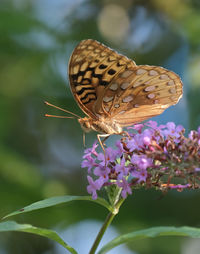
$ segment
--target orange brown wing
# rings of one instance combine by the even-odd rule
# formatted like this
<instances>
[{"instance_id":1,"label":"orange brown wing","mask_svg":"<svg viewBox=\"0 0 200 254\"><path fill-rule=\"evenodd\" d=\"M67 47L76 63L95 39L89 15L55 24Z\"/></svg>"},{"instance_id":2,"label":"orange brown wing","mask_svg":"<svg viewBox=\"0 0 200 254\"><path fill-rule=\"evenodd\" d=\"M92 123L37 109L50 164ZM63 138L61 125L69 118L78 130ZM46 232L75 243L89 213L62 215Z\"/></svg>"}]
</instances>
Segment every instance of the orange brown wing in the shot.
<instances>
[{"instance_id":1,"label":"orange brown wing","mask_svg":"<svg viewBox=\"0 0 200 254\"><path fill-rule=\"evenodd\" d=\"M154 116L161 114L168 107L177 103L182 95L182 83L178 75L173 72L161 67L144 65L140 65L126 69L115 78L105 90L102 99L102 103L100 108L96 108L96 113L103 111L107 115L107 119L111 119L122 126L126 126L137 123Z\"/></svg>"},{"instance_id":2,"label":"orange brown wing","mask_svg":"<svg viewBox=\"0 0 200 254\"><path fill-rule=\"evenodd\" d=\"M102 95L104 95L106 88L109 86L113 79L117 80L118 76L122 73L128 68L132 68L137 65L133 61L122 55L121 55L102 44L94 40L89 39L81 41L78 45L74 50L71 56L69 64L69 76L71 89L76 101L85 114L89 116L94 119L98 119L99 114L105 114L102 110L97 114L95 107L101 108L102 104Z\"/></svg>"}]
</instances>

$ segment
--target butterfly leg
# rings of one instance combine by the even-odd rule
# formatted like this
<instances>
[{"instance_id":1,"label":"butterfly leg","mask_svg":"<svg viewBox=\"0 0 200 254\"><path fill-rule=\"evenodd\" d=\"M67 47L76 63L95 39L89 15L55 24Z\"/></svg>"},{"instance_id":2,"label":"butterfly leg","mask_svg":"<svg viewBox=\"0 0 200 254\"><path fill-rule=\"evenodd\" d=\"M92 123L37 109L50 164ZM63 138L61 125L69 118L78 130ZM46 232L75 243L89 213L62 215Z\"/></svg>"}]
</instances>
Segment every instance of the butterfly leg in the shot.
<instances>
[{"instance_id":1,"label":"butterfly leg","mask_svg":"<svg viewBox=\"0 0 200 254\"><path fill-rule=\"evenodd\" d=\"M104 153L105 163L105 168L106 166L106 156L104 146L103 144L106 139L111 135L109 134L97 134L97 138L99 142L99 143L101 146ZM101 139L101 138L104 138L102 142Z\"/></svg>"},{"instance_id":2,"label":"butterfly leg","mask_svg":"<svg viewBox=\"0 0 200 254\"><path fill-rule=\"evenodd\" d=\"M130 140L131 138L128 132L126 131L122 131L119 135L125 136L129 138Z\"/></svg>"},{"instance_id":3,"label":"butterfly leg","mask_svg":"<svg viewBox=\"0 0 200 254\"><path fill-rule=\"evenodd\" d=\"M86 148L85 137L85 132L83 132L83 144L84 148Z\"/></svg>"},{"instance_id":4,"label":"butterfly leg","mask_svg":"<svg viewBox=\"0 0 200 254\"><path fill-rule=\"evenodd\" d=\"M97 134L97 138L99 142L100 146L101 144L102 150L104 151L104 155L105 153L104 145L103 145L105 141L110 135L111 134ZM102 142L101 139L101 138L104 138Z\"/></svg>"},{"instance_id":5,"label":"butterfly leg","mask_svg":"<svg viewBox=\"0 0 200 254\"><path fill-rule=\"evenodd\" d=\"M105 142L109 137L111 135L109 135L105 137L104 138L102 141L102 145L103 143L104 147L108 147L107 146L105 143Z\"/></svg>"}]
</instances>

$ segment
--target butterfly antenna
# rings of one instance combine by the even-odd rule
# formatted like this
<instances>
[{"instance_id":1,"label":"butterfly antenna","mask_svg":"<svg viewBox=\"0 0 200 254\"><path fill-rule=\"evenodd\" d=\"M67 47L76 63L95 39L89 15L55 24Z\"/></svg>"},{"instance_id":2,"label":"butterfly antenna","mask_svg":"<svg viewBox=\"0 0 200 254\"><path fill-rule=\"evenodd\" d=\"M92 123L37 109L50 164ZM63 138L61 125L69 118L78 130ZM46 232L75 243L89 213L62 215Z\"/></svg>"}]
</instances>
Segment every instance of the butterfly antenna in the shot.
<instances>
[{"instance_id":1,"label":"butterfly antenna","mask_svg":"<svg viewBox=\"0 0 200 254\"><path fill-rule=\"evenodd\" d=\"M81 117L77 115L72 112L69 111L61 108L50 103L46 101L43 102L47 105L55 108L62 111L72 115L76 117L77 118L81 118ZM44 116L55 117L57 116L52 116L47 114ZM62 118L74 118L72 117L59 117Z\"/></svg>"},{"instance_id":2,"label":"butterfly antenna","mask_svg":"<svg viewBox=\"0 0 200 254\"><path fill-rule=\"evenodd\" d=\"M75 117L71 116L70 117L64 116L53 115L45 114L45 117L49 117L60 118L75 119Z\"/></svg>"}]
</instances>

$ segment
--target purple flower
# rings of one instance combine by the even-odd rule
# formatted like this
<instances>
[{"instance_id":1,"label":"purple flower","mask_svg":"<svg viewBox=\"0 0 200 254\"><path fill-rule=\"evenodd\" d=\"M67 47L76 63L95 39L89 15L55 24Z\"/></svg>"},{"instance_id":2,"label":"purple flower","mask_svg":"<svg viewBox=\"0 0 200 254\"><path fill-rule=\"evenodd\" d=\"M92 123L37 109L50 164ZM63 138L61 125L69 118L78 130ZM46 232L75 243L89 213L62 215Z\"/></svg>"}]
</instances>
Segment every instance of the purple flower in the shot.
<instances>
[{"instance_id":1,"label":"purple flower","mask_svg":"<svg viewBox=\"0 0 200 254\"><path fill-rule=\"evenodd\" d=\"M176 139L173 140L178 143L181 141L179 139L180 135L180 131L181 133L184 129L183 126L179 125L176 127L175 123L171 122L168 122L166 125L167 129L163 130L164 135L168 138L168 136L171 136Z\"/></svg>"},{"instance_id":2,"label":"purple flower","mask_svg":"<svg viewBox=\"0 0 200 254\"><path fill-rule=\"evenodd\" d=\"M149 146L151 143L152 138L153 134L153 131L150 129L145 129L142 134L141 137L142 140L144 145L145 145Z\"/></svg>"},{"instance_id":3,"label":"purple flower","mask_svg":"<svg viewBox=\"0 0 200 254\"><path fill-rule=\"evenodd\" d=\"M147 158L147 156L145 155L141 155L133 154L132 159L131 157L131 162L136 165L139 169L144 170L142 169L146 170L147 168L152 166L153 165L152 160L151 158Z\"/></svg>"},{"instance_id":4,"label":"purple flower","mask_svg":"<svg viewBox=\"0 0 200 254\"><path fill-rule=\"evenodd\" d=\"M132 138L132 139L127 141L127 147L129 148L130 152L131 152L139 148L138 144L137 143L136 139Z\"/></svg>"},{"instance_id":5,"label":"purple flower","mask_svg":"<svg viewBox=\"0 0 200 254\"><path fill-rule=\"evenodd\" d=\"M105 149L105 154L102 152L98 154L96 150L97 146L96 141L91 148L85 150L81 167L88 167L88 182L87 191L91 194L93 199L97 199L97 191L107 186L113 186L121 188L121 196L125 198L132 193L131 186L135 188L142 186L149 188L154 187L162 191L168 189L177 189L177 191L187 188L189 189L193 188L195 189L200 188L200 179L199 175L200 169L200 127L195 131L191 131L188 137L184 136L184 129L181 125L176 126L173 122L169 122L165 125L158 125L155 121L150 121L145 124L145 130L143 124L138 124L129 128L133 131L127 134L128 138L123 137L116 142L115 149L109 147Z\"/></svg>"},{"instance_id":6,"label":"purple flower","mask_svg":"<svg viewBox=\"0 0 200 254\"><path fill-rule=\"evenodd\" d=\"M189 138L193 140L194 139L196 135L195 135L197 132L193 130L191 130L188 136Z\"/></svg>"},{"instance_id":7,"label":"purple flower","mask_svg":"<svg viewBox=\"0 0 200 254\"><path fill-rule=\"evenodd\" d=\"M88 156L89 154L91 157L92 154L96 156L97 158L98 154L96 151L97 146L98 147L97 141L95 141L92 147L92 148L85 149L84 154L86 154L82 157L84 158Z\"/></svg>"},{"instance_id":8,"label":"purple flower","mask_svg":"<svg viewBox=\"0 0 200 254\"><path fill-rule=\"evenodd\" d=\"M200 172L200 167L197 167L193 170L196 172Z\"/></svg>"},{"instance_id":9,"label":"purple flower","mask_svg":"<svg viewBox=\"0 0 200 254\"><path fill-rule=\"evenodd\" d=\"M118 149L117 148L116 155L119 157L121 157L123 153L124 152L125 152L123 147L123 143L122 145L121 140L117 140L115 144Z\"/></svg>"},{"instance_id":10,"label":"purple flower","mask_svg":"<svg viewBox=\"0 0 200 254\"><path fill-rule=\"evenodd\" d=\"M94 181L91 176L87 176L87 177L89 184L87 187L87 190L89 194L92 194L92 198L95 199L97 199L97 195L96 191L101 189L102 185L103 185L103 183L102 179L98 179Z\"/></svg>"},{"instance_id":11,"label":"purple flower","mask_svg":"<svg viewBox=\"0 0 200 254\"><path fill-rule=\"evenodd\" d=\"M155 139L154 134L154 130L150 129L145 129L142 133L134 134L135 135L131 138L133 139L128 139L127 144L128 149L129 147L130 152L132 152L132 151L144 148L147 146L149 146L151 143L152 139Z\"/></svg>"},{"instance_id":12,"label":"purple flower","mask_svg":"<svg viewBox=\"0 0 200 254\"><path fill-rule=\"evenodd\" d=\"M137 182L137 183L146 182L147 177L148 173L147 175L147 170L145 169L142 169L138 170L133 170L131 173L131 174L133 177L138 179Z\"/></svg>"},{"instance_id":13,"label":"purple flower","mask_svg":"<svg viewBox=\"0 0 200 254\"><path fill-rule=\"evenodd\" d=\"M170 189L182 189L187 188L191 186L191 184L186 184L184 185L180 184L174 185L172 184L168 186Z\"/></svg>"},{"instance_id":14,"label":"purple flower","mask_svg":"<svg viewBox=\"0 0 200 254\"><path fill-rule=\"evenodd\" d=\"M126 181L123 177L122 180L117 181L117 183L118 187L122 188L122 190L121 194L123 198L126 198L127 197L127 193L131 195L132 193L132 189L131 191L130 185L127 181L127 179Z\"/></svg>"},{"instance_id":15,"label":"purple flower","mask_svg":"<svg viewBox=\"0 0 200 254\"><path fill-rule=\"evenodd\" d=\"M200 125L197 130L199 136L200 138Z\"/></svg>"},{"instance_id":16,"label":"purple flower","mask_svg":"<svg viewBox=\"0 0 200 254\"><path fill-rule=\"evenodd\" d=\"M137 131L139 133L141 133L144 126L144 124L136 124L132 127L128 127L127 129L133 129Z\"/></svg>"},{"instance_id":17,"label":"purple flower","mask_svg":"<svg viewBox=\"0 0 200 254\"><path fill-rule=\"evenodd\" d=\"M125 158L122 158L120 162L120 164L116 164L115 169L116 173L118 174L117 178L119 179L123 179L122 178L127 176L129 172L129 167L126 167L125 164L126 160L125 162Z\"/></svg>"},{"instance_id":18,"label":"purple flower","mask_svg":"<svg viewBox=\"0 0 200 254\"><path fill-rule=\"evenodd\" d=\"M81 166L83 168L87 167L88 169L88 173L91 173L91 169L98 164L95 163L95 159L92 157L90 156L92 155L87 154L83 157L86 159L82 161Z\"/></svg>"},{"instance_id":19,"label":"purple flower","mask_svg":"<svg viewBox=\"0 0 200 254\"><path fill-rule=\"evenodd\" d=\"M135 150L140 149L143 145L143 140L141 138L141 134L136 134L130 141L128 138L127 145L128 149L129 147L130 152L134 151Z\"/></svg>"},{"instance_id":20,"label":"purple flower","mask_svg":"<svg viewBox=\"0 0 200 254\"><path fill-rule=\"evenodd\" d=\"M149 120L151 121L148 121L145 125L151 128L156 130L160 130L166 127L164 126L166 125L162 125L158 126L158 123L155 121Z\"/></svg>"},{"instance_id":21,"label":"purple flower","mask_svg":"<svg viewBox=\"0 0 200 254\"><path fill-rule=\"evenodd\" d=\"M103 166L99 164L99 166L97 166L94 170L94 175L99 176L99 178L102 178L102 181L105 182L109 180L109 178L110 168Z\"/></svg>"},{"instance_id":22,"label":"purple flower","mask_svg":"<svg viewBox=\"0 0 200 254\"><path fill-rule=\"evenodd\" d=\"M105 166L105 164L108 164L108 162L112 162L116 160L117 154L118 153L115 149L114 151L111 147L108 147L105 151L105 156L104 153L99 153L97 157L97 158L100 162L101 160L100 165Z\"/></svg>"}]
</instances>

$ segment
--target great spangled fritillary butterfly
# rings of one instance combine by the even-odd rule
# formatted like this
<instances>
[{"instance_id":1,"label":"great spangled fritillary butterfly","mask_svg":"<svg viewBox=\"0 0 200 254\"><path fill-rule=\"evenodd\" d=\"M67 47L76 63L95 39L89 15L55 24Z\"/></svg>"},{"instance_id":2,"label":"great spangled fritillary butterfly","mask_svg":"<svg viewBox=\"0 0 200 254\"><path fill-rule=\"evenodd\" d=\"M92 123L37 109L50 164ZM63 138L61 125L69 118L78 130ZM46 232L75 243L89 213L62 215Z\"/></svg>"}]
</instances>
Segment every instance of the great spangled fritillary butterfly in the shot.
<instances>
[{"instance_id":1,"label":"great spangled fritillary butterfly","mask_svg":"<svg viewBox=\"0 0 200 254\"><path fill-rule=\"evenodd\" d=\"M76 101L87 117L77 119L85 132L93 130L104 135L97 136L100 142L100 136L105 137L114 134L121 134L123 127L131 125L160 114L168 107L177 103L182 95L182 83L178 75L173 72L158 66L141 65L137 66L135 62L100 43L92 39L88 39L80 42L74 50L69 61L69 77L71 89Z\"/></svg>"}]
</instances>

